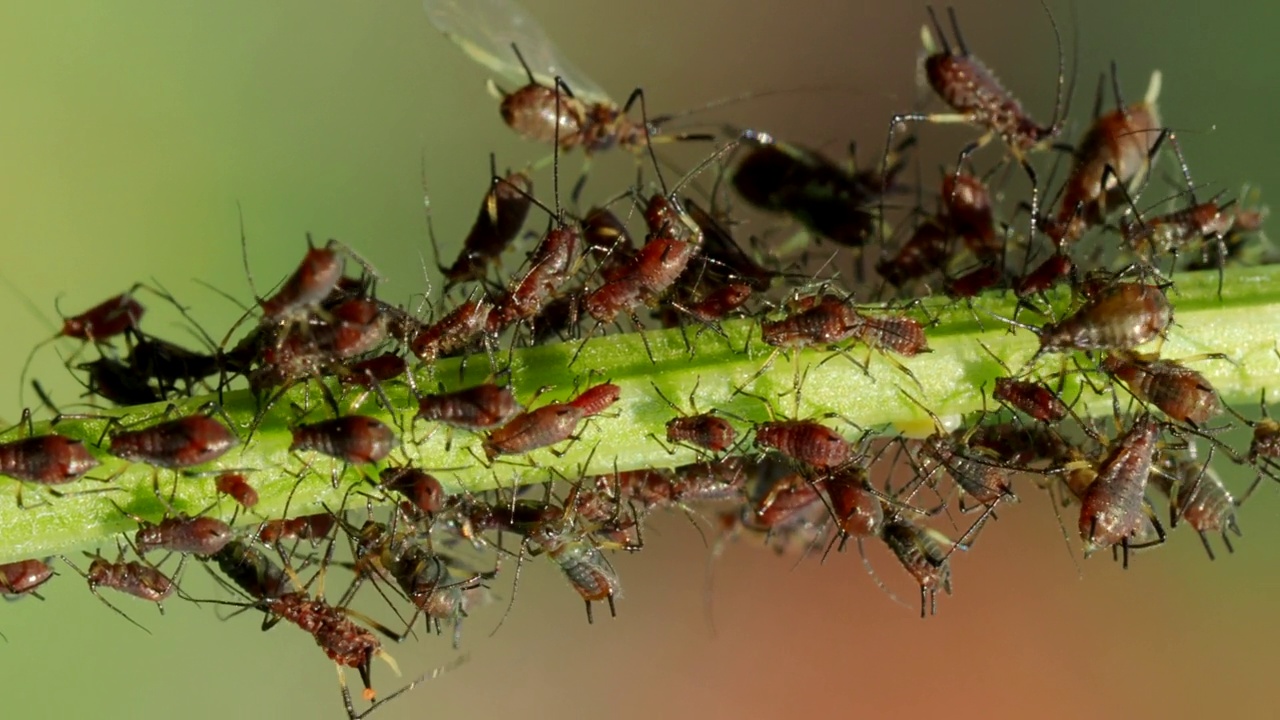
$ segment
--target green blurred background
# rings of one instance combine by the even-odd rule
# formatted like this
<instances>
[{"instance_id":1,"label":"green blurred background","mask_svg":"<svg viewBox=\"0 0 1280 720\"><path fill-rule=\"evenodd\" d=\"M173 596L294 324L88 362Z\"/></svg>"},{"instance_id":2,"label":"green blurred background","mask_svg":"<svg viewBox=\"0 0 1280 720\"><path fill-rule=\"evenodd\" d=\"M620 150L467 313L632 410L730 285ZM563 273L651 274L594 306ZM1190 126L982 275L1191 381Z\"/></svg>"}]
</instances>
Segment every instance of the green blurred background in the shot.
<instances>
[{"instance_id":1,"label":"green blurred background","mask_svg":"<svg viewBox=\"0 0 1280 720\"><path fill-rule=\"evenodd\" d=\"M306 231L351 243L388 277L384 292L397 301L425 289L419 256L427 256L419 176L424 156L440 237L456 242L473 217L493 153L514 167L547 154L509 134L482 86L487 74L429 27L416 1L315 1L6 3L0 14L4 107L0 117L0 273L52 318L54 299L76 312L145 278L160 278L212 329L225 328L239 310L192 280L198 277L246 300L251 296L241 267L236 204L243 205L252 267L260 286L274 282L297 261ZM1267 614L1278 596L1270 573L1280 552L1275 490L1267 486L1243 513L1237 554L1209 563L1194 536L1180 531L1167 549L1139 556L1127 573L1102 556L1086 562L1079 580L1044 499L1035 495L984 532L979 551L954 559L957 596L940 599L940 615L926 622L886 599L851 555L800 566L738 543L716 564L714 635L704 615L705 556L696 532L680 517L657 523L641 555L614 559L626 585L618 617L587 625L577 596L543 560L527 566L513 611L496 637L488 638L511 592L508 575L497 585L498 605L466 626L470 663L381 711L380 717L844 717L892 713L916 717L1163 717L1272 715L1280 629ZM679 110L739 92L825 85L832 89L758 99L710 113L705 120L750 125L839 152L851 137L878 154L889 114L910 108L922 5L881 2L529 2L566 54L618 97L643 84L654 111ZM333 666L305 635L285 626L262 635L250 616L220 623L212 609L171 602L166 616L127 598L112 599L155 632L148 637L104 608L66 571L49 587L48 600L7 603L0 617L4 715L14 717L341 717ZM1128 3L1078 1L1078 27L1064 3L1053 8L1064 33L1080 36L1080 73L1070 137L1078 134L1099 73L1115 58L1130 98L1139 98L1152 68L1165 71L1165 120L1180 130L1196 180L1234 192L1244 180L1274 189L1273 8L1270 4ZM1038 3L957 2L969 43L1043 121L1051 115L1055 58L1052 35ZM0 362L0 414L17 418L19 369L29 347L53 331L6 293L8 351ZM446 639L431 638L392 649L407 678L452 658ZM34 373L65 403L77 395L50 345L37 356ZM588 193L609 194L635 172L629 156L600 159ZM931 158L946 159L973 131L932 127L920 133ZM912 584L878 551L871 558L897 592L913 604ZM374 678L384 693L399 683L381 663ZM152 330L177 327L153 302ZM211 592L202 572L187 573L193 591ZM672 155L689 163L698 151L677 147Z\"/></svg>"}]
</instances>

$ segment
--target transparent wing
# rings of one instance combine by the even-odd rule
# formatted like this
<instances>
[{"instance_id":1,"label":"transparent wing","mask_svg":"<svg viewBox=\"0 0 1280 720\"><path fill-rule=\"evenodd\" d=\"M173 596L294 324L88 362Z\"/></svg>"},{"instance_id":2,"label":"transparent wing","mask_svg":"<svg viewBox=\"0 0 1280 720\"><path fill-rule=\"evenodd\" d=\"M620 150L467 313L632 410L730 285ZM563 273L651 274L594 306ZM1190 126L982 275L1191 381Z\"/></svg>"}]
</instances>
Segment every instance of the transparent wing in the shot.
<instances>
[{"instance_id":1,"label":"transparent wing","mask_svg":"<svg viewBox=\"0 0 1280 720\"><path fill-rule=\"evenodd\" d=\"M475 61L518 86L528 84L528 77L511 46L515 43L537 82L553 87L556 75L561 76L575 96L585 101L614 104L607 93L559 53L553 42L534 18L513 0L424 0L423 7L430 22Z\"/></svg>"}]
</instances>

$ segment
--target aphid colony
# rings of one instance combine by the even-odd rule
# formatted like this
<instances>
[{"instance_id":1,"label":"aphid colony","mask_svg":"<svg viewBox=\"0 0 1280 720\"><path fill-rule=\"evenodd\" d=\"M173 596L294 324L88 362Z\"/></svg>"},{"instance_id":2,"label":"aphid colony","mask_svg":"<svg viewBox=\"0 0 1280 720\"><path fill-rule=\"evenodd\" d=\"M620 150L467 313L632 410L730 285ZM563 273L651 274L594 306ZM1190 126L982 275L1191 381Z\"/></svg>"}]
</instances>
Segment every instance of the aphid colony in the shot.
<instances>
[{"instance_id":1,"label":"aphid colony","mask_svg":"<svg viewBox=\"0 0 1280 720\"><path fill-rule=\"evenodd\" d=\"M67 492L105 493L119 517L137 522L114 558L95 553L86 569L62 558L103 602L138 625L106 590L154 603L191 598L180 586L193 563L208 568L235 599L209 600L261 611L265 628L283 622L305 631L335 664L358 671L369 707L358 713L343 681L347 715L361 718L422 680L378 696L371 669L385 639L402 640L422 623L458 643L468 610L517 588L498 583L541 555L560 571L593 621L603 603L614 614L623 585L607 554L642 549L646 519L672 507L718 533L717 553L731 537L751 536L780 551L830 553L879 545L919 587L921 617L935 612L937 591L952 592L952 558L978 543L984 526L1033 488L1045 489L1071 517L1086 554L1108 549L1127 566L1134 552L1161 544L1174 527L1190 525L1213 558L1209 535L1240 535L1236 510L1265 477L1280 481L1280 426L1267 415L1251 421L1227 406L1194 364L1230 357L1165 358L1155 348L1176 323L1171 291L1183 268L1259 261L1261 211L1196 198L1182 151L1158 114L1159 72L1139 104L1126 104L1112 67L1113 111L1097 114L1081 134L1061 187L1042 186L1033 161L1068 130L1061 73L1054 121L1041 126L968 50L952 12L950 41L933 11L925 36L927 81L950 112L895 115L883 161L859 172L758 130L730 132L710 156L742 202L803 227L810 241L802 255L784 257L761 241L743 245L720 196L697 197L656 177L616 201L576 215L535 191L534 171L494 172L457 259L436 257L448 289L426 316L377 297L375 271L341 243L309 244L295 271L246 316L247 331L195 352L142 330L146 296L173 299L142 284L66 320L56 338L81 344L67 364L95 406L127 406L204 397L200 410L124 426L110 421L96 439L60 431L95 413L57 414L49 432L35 433L29 414L0 446L0 473L53 504ZM753 421L691 395L669 398L655 376L650 389L668 418L648 439L672 453L693 451L697 462L588 475L557 466L558 482L534 488L449 494L445 468L423 467L409 448L440 428L479 466L527 460L535 449L568 449L588 427L607 427L625 393L620 385L584 372L558 402L523 396L514 358L521 348L567 340L598 344L612 327L719 334L731 318L750 324L766 359L734 395L757 400L770 419ZM951 431L935 416L933 434L915 439L857 425L857 418L788 417L753 384L772 363L804 352L851 360L861 374L879 357L888 362L905 398L933 417L919 380L900 360L929 352L929 316L908 300L942 293L962 300L984 291L1018 297L1015 316L982 318L1036 333L1039 348L1029 364L982 389L993 407ZM426 0L428 19L486 66L524 85L502 93L502 118L518 132L562 151L603 152L614 146L650 152L663 119L634 120L559 58L533 22L508 0ZM315 401L289 427L299 484L319 476L342 488L342 504L299 518L261 515L255 469L224 464L230 450L252 444L265 412L297 399L300 387ZM917 137L896 141L904 122L965 122L983 133L937 180L936 205L896 214L904 198L933 184L904 178ZM1166 213L1137 209L1165 148L1172 150L1188 186ZM991 179L1016 162L1032 183L1029 219L1001 216ZM137 504L97 472L109 457L156 468L156 481ZM7 597L37 593L54 574L47 561L33 559L0 566L0 589ZM173 507L180 483L206 482L234 508L233 528L217 505L187 514ZM1258 481L1235 497L1209 463L1216 455L1253 468ZM454 356L489 367L487 380L463 385L434 373L438 362ZM261 412L248 424L233 423L217 401L247 384ZM1113 398L1112 417L1090 421L1076 411L1085 385ZM351 606L369 584L392 605L397 622L387 623ZM1217 436L1232 420L1254 430L1249 448L1231 448ZM1047 292L1060 283L1071 288L1070 307L1055 315ZM973 164L994 137L1004 147L987 173ZM319 580L340 567L353 577L347 586ZM591 455L609 461L619 453L600 440ZM792 393L814 392L798 371ZM62 487L88 478L103 481L78 491ZM395 408L391 389L417 407ZM546 231L529 219L545 210Z\"/></svg>"}]
</instances>

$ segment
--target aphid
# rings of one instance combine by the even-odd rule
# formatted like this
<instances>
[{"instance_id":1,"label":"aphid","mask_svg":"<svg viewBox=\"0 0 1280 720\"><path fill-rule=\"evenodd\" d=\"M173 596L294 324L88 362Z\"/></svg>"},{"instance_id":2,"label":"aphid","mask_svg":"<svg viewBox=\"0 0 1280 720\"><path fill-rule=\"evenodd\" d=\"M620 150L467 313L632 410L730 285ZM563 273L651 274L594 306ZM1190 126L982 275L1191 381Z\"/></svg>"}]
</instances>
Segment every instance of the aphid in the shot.
<instances>
[{"instance_id":1,"label":"aphid","mask_svg":"<svg viewBox=\"0 0 1280 720\"><path fill-rule=\"evenodd\" d=\"M596 256L601 256L597 272L607 282L614 281L621 277L630 259L634 256L636 249L631 236L625 224L610 210L603 208L592 208L581 222L585 253Z\"/></svg>"},{"instance_id":2,"label":"aphid","mask_svg":"<svg viewBox=\"0 0 1280 720\"><path fill-rule=\"evenodd\" d=\"M571 437L579 424L586 416L582 410L568 403L554 403L519 414L503 426L490 432L483 445L487 457L491 459L498 455L523 453L560 442Z\"/></svg>"},{"instance_id":3,"label":"aphid","mask_svg":"<svg viewBox=\"0 0 1280 720\"><path fill-rule=\"evenodd\" d=\"M134 547L141 556L155 550L162 550L208 556L214 555L233 539L234 533L228 524L216 518L202 516L194 517L178 516L165 518L154 524L134 515L126 513L140 524L134 538Z\"/></svg>"},{"instance_id":4,"label":"aphid","mask_svg":"<svg viewBox=\"0 0 1280 720\"><path fill-rule=\"evenodd\" d=\"M589 387L568 403L582 412L585 417L590 417L598 414L614 404L621 397L621 388L611 383L604 383Z\"/></svg>"},{"instance_id":5,"label":"aphid","mask_svg":"<svg viewBox=\"0 0 1280 720\"><path fill-rule=\"evenodd\" d=\"M1059 250L1080 237L1087 228L1098 225L1110 211L1123 205L1125 192L1121 186L1132 187L1140 184L1148 174L1152 158L1165 134L1156 105L1161 86L1160 71L1153 72L1144 99L1141 103L1126 107L1121 97L1116 70L1113 63L1112 80L1117 109L1096 119L1076 148L1074 162L1063 190L1060 208L1056 219L1044 228Z\"/></svg>"},{"instance_id":6,"label":"aphid","mask_svg":"<svg viewBox=\"0 0 1280 720\"><path fill-rule=\"evenodd\" d=\"M1045 292L1062 280L1072 276L1076 269L1075 264L1068 255L1062 252L1055 252L1039 265L1020 278L1014 287L1015 294L1020 298Z\"/></svg>"},{"instance_id":7,"label":"aphid","mask_svg":"<svg viewBox=\"0 0 1280 720\"><path fill-rule=\"evenodd\" d=\"M259 302L265 322L278 322L290 319L319 306L339 284L344 272L344 261L336 241L331 240L322 248L311 246L308 238L309 248L299 266L274 295Z\"/></svg>"},{"instance_id":8,"label":"aphid","mask_svg":"<svg viewBox=\"0 0 1280 720\"><path fill-rule=\"evenodd\" d=\"M0 475L42 485L59 485L77 480L100 464L81 441L55 434L49 434L0 443Z\"/></svg>"},{"instance_id":9,"label":"aphid","mask_svg":"<svg viewBox=\"0 0 1280 720\"><path fill-rule=\"evenodd\" d=\"M112 455L136 462L142 462L162 468L185 468L210 462L217 459L239 443L234 432L218 421L202 415L192 415L138 430L116 432L111 435L109 451Z\"/></svg>"},{"instance_id":10,"label":"aphid","mask_svg":"<svg viewBox=\"0 0 1280 720\"><path fill-rule=\"evenodd\" d=\"M695 414L685 415L682 410L668 399L654 383L653 387L656 393L673 409L682 414L670 420L665 424L666 440L671 443L683 443L715 453L723 452L735 444L737 437L737 431L728 421L712 412L698 413L694 397L697 391L697 383L689 395L689 402Z\"/></svg>"},{"instance_id":11,"label":"aphid","mask_svg":"<svg viewBox=\"0 0 1280 720\"><path fill-rule=\"evenodd\" d=\"M487 383L449 393L422 396L419 400L417 419L444 423L456 427L472 430L488 429L503 425L523 410L509 387Z\"/></svg>"},{"instance_id":12,"label":"aphid","mask_svg":"<svg viewBox=\"0 0 1280 720\"><path fill-rule=\"evenodd\" d=\"M506 124L527 139L548 144L558 144L561 151L581 146L588 155L615 147L644 147L650 134L657 134L656 124L637 124L625 116L639 91L621 108L574 66L561 57L550 37L524 9L510 0L487 0L463 3L456 0L427 0L424 5L429 21L474 60L507 80L526 84L511 92L500 91L502 96L501 113Z\"/></svg>"},{"instance_id":13,"label":"aphid","mask_svg":"<svg viewBox=\"0 0 1280 720\"><path fill-rule=\"evenodd\" d=\"M1210 559L1216 559L1206 533L1219 532L1229 552L1235 552L1227 531L1243 536L1236 519L1237 503L1209 463L1212 458L1212 446L1209 458L1201 464L1190 450L1162 453L1156 469L1152 474L1150 483L1170 499L1170 528L1176 528L1179 522L1184 520L1197 532Z\"/></svg>"},{"instance_id":14,"label":"aphid","mask_svg":"<svg viewBox=\"0 0 1280 720\"><path fill-rule=\"evenodd\" d=\"M506 424L490 432L483 445L487 456L491 459L500 454L521 454L571 438L579 423L584 419L602 411L618 399L621 390L616 385L605 383L588 389L567 403L554 403L517 415Z\"/></svg>"},{"instance_id":15,"label":"aphid","mask_svg":"<svg viewBox=\"0 0 1280 720\"><path fill-rule=\"evenodd\" d=\"M712 326L743 306L752 296L754 292L750 285L743 283L730 283L714 289L695 302L684 304L671 304L703 324Z\"/></svg>"},{"instance_id":16,"label":"aphid","mask_svg":"<svg viewBox=\"0 0 1280 720\"><path fill-rule=\"evenodd\" d=\"M0 593L9 596L32 594L55 574L52 568L46 562L36 559L29 559L10 563L0 564Z\"/></svg>"},{"instance_id":17,"label":"aphid","mask_svg":"<svg viewBox=\"0 0 1280 720\"><path fill-rule=\"evenodd\" d=\"M930 352L924 331L924 327L918 320L902 315L860 315L860 322L854 327L853 338L875 350L889 352L906 357L913 357L919 354ZM905 373L911 374L906 368L898 365Z\"/></svg>"},{"instance_id":18,"label":"aphid","mask_svg":"<svg viewBox=\"0 0 1280 720\"><path fill-rule=\"evenodd\" d=\"M77 315L64 318L62 328L52 337L37 344L31 351L27 357L20 374L20 387L25 386L26 374L35 355L39 348L60 338L68 338L96 344L122 334L129 330L136 329L146 309L132 296L138 285L129 291L108 299Z\"/></svg>"},{"instance_id":19,"label":"aphid","mask_svg":"<svg viewBox=\"0 0 1280 720\"><path fill-rule=\"evenodd\" d=\"M800 464L820 471L833 469L847 464L856 454L853 445L836 431L816 422L807 420L763 422L755 426L754 446L774 450Z\"/></svg>"},{"instance_id":20,"label":"aphid","mask_svg":"<svg viewBox=\"0 0 1280 720\"><path fill-rule=\"evenodd\" d=\"M1013 157L1025 169L1032 186L1032 217L1038 216L1038 193L1036 173L1026 157L1029 153L1044 146L1061 132L1066 113L1062 111L1065 79L1062 67L1061 43L1056 23L1050 20L1059 50L1059 67L1054 116L1051 125L1043 126L1033 121L1018 101L983 63L970 53L961 33L954 8L947 8L956 45L953 49L933 9L928 10L936 36L926 26L922 28L921 37L926 56L923 63L924 76L938 97L952 109L952 114L909 113L894 115L890 123L887 146L892 147L896 127L907 122L962 123L979 127L985 131L981 138L962 149L957 167L963 166L968 155L998 136L1004 143Z\"/></svg>"},{"instance_id":21,"label":"aphid","mask_svg":"<svg viewBox=\"0 0 1280 720\"><path fill-rule=\"evenodd\" d=\"M955 298L970 298L996 286L1005 278L1004 270L999 263L993 262L980 265L960 276L946 279L944 283L944 292L949 296Z\"/></svg>"},{"instance_id":22,"label":"aphid","mask_svg":"<svg viewBox=\"0 0 1280 720\"><path fill-rule=\"evenodd\" d=\"M832 294L825 294L820 296L802 299L800 309L782 319L761 322L761 337L765 343L776 347L797 348L834 345L849 339L860 329L863 319L844 299Z\"/></svg>"},{"instance_id":23,"label":"aphid","mask_svg":"<svg viewBox=\"0 0 1280 720\"><path fill-rule=\"evenodd\" d=\"M391 352L388 352L350 365L345 373L340 376L340 381L347 384L355 384L370 390L381 383L389 381L404 374L407 369L407 364L403 358Z\"/></svg>"},{"instance_id":24,"label":"aphid","mask_svg":"<svg viewBox=\"0 0 1280 720\"><path fill-rule=\"evenodd\" d=\"M884 509L878 492L871 487L866 468L851 465L821 479L821 484L829 499L831 512L836 525L837 534L833 541L839 540L837 551L843 552L849 537L855 538L861 552L863 538L877 537L881 534L885 520Z\"/></svg>"},{"instance_id":25,"label":"aphid","mask_svg":"<svg viewBox=\"0 0 1280 720\"><path fill-rule=\"evenodd\" d=\"M689 262L698 252L698 246L687 241L659 235L651 237L619 273L618 279L605 284L587 294L584 304L585 310L600 323L612 322L620 312L629 311L637 305L662 295L667 292L688 266Z\"/></svg>"},{"instance_id":26,"label":"aphid","mask_svg":"<svg viewBox=\"0 0 1280 720\"><path fill-rule=\"evenodd\" d=\"M211 558L219 567L226 576L250 597L257 600L279 597L287 592L290 585L289 577L283 569L276 565L257 548L241 539L233 539Z\"/></svg>"},{"instance_id":27,"label":"aphid","mask_svg":"<svg viewBox=\"0 0 1280 720\"><path fill-rule=\"evenodd\" d=\"M1159 359L1159 355L1120 350L1109 353L1101 362L1101 369L1123 382L1134 396L1155 406L1173 420L1198 427L1222 412L1222 404L1214 388L1203 375L1172 360Z\"/></svg>"},{"instance_id":28,"label":"aphid","mask_svg":"<svg viewBox=\"0 0 1280 720\"><path fill-rule=\"evenodd\" d=\"M1145 496L1161 426L1148 415L1136 419L1130 429L1120 438L1097 468L1097 477L1088 487L1081 498L1080 533L1086 544L1086 556L1096 550L1121 545L1123 550L1124 566L1128 567L1129 550L1162 543L1165 538L1163 528L1151 518L1159 538L1151 543L1135 544L1131 542L1147 524L1149 509Z\"/></svg>"},{"instance_id":29,"label":"aphid","mask_svg":"<svg viewBox=\"0 0 1280 720\"><path fill-rule=\"evenodd\" d=\"M496 334L517 321L530 321L537 317L545 306L568 282L582 243L581 232L576 225L561 222L546 233L530 255L527 269L512 281L507 292L495 301L493 309L489 312L485 328L489 333Z\"/></svg>"},{"instance_id":30,"label":"aphid","mask_svg":"<svg viewBox=\"0 0 1280 720\"><path fill-rule=\"evenodd\" d=\"M140 374L128 364L108 355L104 355L98 359L77 365L76 369L86 371L88 380L84 385L90 395L99 397L119 406L156 403L163 400L162 394L148 382L148 378Z\"/></svg>"},{"instance_id":31,"label":"aphid","mask_svg":"<svg viewBox=\"0 0 1280 720\"><path fill-rule=\"evenodd\" d=\"M387 467L380 472L381 487L395 491L401 494L418 510L429 515L437 513L444 507L445 491L438 480L426 472L410 466L403 467Z\"/></svg>"},{"instance_id":32,"label":"aphid","mask_svg":"<svg viewBox=\"0 0 1280 720\"><path fill-rule=\"evenodd\" d=\"M248 482L245 476L241 473L227 472L219 474L215 480L215 488L218 492L229 496L246 509L251 508L257 504L259 499L258 493Z\"/></svg>"},{"instance_id":33,"label":"aphid","mask_svg":"<svg viewBox=\"0 0 1280 720\"><path fill-rule=\"evenodd\" d=\"M307 540L315 544L328 538L337 521L333 514L325 512L312 515L270 520L259 526L256 536L259 541L269 545L275 545L288 540Z\"/></svg>"},{"instance_id":34,"label":"aphid","mask_svg":"<svg viewBox=\"0 0 1280 720\"><path fill-rule=\"evenodd\" d=\"M1265 388L1261 393L1260 402L1261 417L1255 421L1244 417L1228 406L1230 412L1254 430L1246 460L1250 464L1257 470L1257 476L1252 484L1241 496L1237 502L1242 503L1249 498L1262 481L1264 476L1280 483L1280 423L1270 417L1267 405Z\"/></svg>"},{"instance_id":35,"label":"aphid","mask_svg":"<svg viewBox=\"0 0 1280 720\"><path fill-rule=\"evenodd\" d=\"M616 617L615 598L621 594L620 581L614 569L595 544L576 529L569 514L563 513L558 516L536 523L526 536L532 553L544 552L557 564L584 602L589 623L593 623L592 603L603 601L608 603L611 615ZM572 508L575 503L571 496L566 502L566 506Z\"/></svg>"},{"instance_id":36,"label":"aphid","mask_svg":"<svg viewBox=\"0 0 1280 720\"><path fill-rule=\"evenodd\" d=\"M1070 411L1057 393L1041 382L1008 377L999 377L994 380L993 399L1016 409L1041 422L1054 424L1066 417ZM997 361L1007 372L1008 368L1004 363L986 344L979 341L980 346Z\"/></svg>"},{"instance_id":37,"label":"aphid","mask_svg":"<svg viewBox=\"0 0 1280 720\"><path fill-rule=\"evenodd\" d=\"M362 415L349 415L308 424L300 424L292 428L292 441L289 451L313 451L353 464L368 464L380 462L398 445L399 439L394 430L375 418Z\"/></svg>"},{"instance_id":38,"label":"aphid","mask_svg":"<svg viewBox=\"0 0 1280 720\"><path fill-rule=\"evenodd\" d=\"M139 378L155 381L163 397L178 392L177 384L181 382L185 385L186 395L191 395L195 384L220 372L220 363L216 356L187 349L173 343L146 335L136 330L128 332L133 343L128 362L131 372Z\"/></svg>"},{"instance_id":39,"label":"aphid","mask_svg":"<svg viewBox=\"0 0 1280 720\"><path fill-rule=\"evenodd\" d=\"M476 219L463 242L462 249L454 263L443 271L446 280L450 285L484 278L489 266L497 261L522 228L532 203L532 182L528 175L516 171L500 178L495 172Z\"/></svg>"},{"instance_id":40,"label":"aphid","mask_svg":"<svg viewBox=\"0 0 1280 720\"><path fill-rule=\"evenodd\" d=\"M465 349L486 334L486 325L495 306L483 301L468 301L461 304L435 323L420 329L414 334L410 346L411 351L424 363L432 363L438 358L451 356Z\"/></svg>"},{"instance_id":41,"label":"aphid","mask_svg":"<svg viewBox=\"0 0 1280 720\"><path fill-rule=\"evenodd\" d=\"M1131 350L1164 333L1172 321L1173 309L1161 286L1130 282L1121 282L1105 286L1072 314L1059 321L1049 323L1038 330L1040 346L1034 358L1050 352L1060 352L1102 350Z\"/></svg>"},{"instance_id":42,"label":"aphid","mask_svg":"<svg viewBox=\"0 0 1280 720\"><path fill-rule=\"evenodd\" d=\"M163 615L162 601L173 593L176 588L172 580L151 565L137 561L124 562L122 557L117 563L108 561L100 555L85 554L93 559L87 572L83 572L66 558L62 558L65 563L86 579L90 590L102 603L136 626L150 633L146 628L139 624L118 608L113 605L97 591L101 587L106 587L154 603Z\"/></svg>"},{"instance_id":43,"label":"aphid","mask_svg":"<svg viewBox=\"0 0 1280 720\"><path fill-rule=\"evenodd\" d=\"M683 204L688 217L697 227L702 238L701 255L711 261L705 271L724 275L725 279L749 286L752 291L763 292L768 290L779 273L761 266L745 251L738 244L724 225L690 198L685 198Z\"/></svg>"},{"instance_id":44,"label":"aphid","mask_svg":"<svg viewBox=\"0 0 1280 720\"><path fill-rule=\"evenodd\" d=\"M942 219L931 217L925 219L892 257L883 258L876 263L876 270L886 282L896 287L900 287L910 281L918 279L944 267L952 252L952 234Z\"/></svg>"},{"instance_id":45,"label":"aphid","mask_svg":"<svg viewBox=\"0 0 1280 720\"><path fill-rule=\"evenodd\" d=\"M952 591L949 557L953 548L960 547L940 532L930 528L917 525L905 519L895 518L885 523L880 537L901 563L905 570L915 578L921 589L921 618L926 618L926 606L929 614L936 614L936 592L940 588L950 595Z\"/></svg>"},{"instance_id":46,"label":"aphid","mask_svg":"<svg viewBox=\"0 0 1280 720\"><path fill-rule=\"evenodd\" d=\"M976 176L959 169L956 173L944 173L941 189L941 198L944 218L950 231L961 239L977 259L983 263L993 263L1000 260L1004 247L997 236L990 193L984 182Z\"/></svg>"}]
</instances>

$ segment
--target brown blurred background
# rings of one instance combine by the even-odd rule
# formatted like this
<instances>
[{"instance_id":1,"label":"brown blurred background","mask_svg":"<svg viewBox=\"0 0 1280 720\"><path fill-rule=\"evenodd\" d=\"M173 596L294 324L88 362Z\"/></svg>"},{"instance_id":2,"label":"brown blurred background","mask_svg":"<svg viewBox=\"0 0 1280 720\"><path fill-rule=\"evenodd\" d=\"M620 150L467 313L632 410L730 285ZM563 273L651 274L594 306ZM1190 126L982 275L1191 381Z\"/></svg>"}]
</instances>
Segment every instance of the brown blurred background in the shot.
<instances>
[{"instance_id":1,"label":"brown blurred background","mask_svg":"<svg viewBox=\"0 0 1280 720\"><path fill-rule=\"evenodd\" d=\"M239 310L192 280L198 277L248 301L238 239L237 201L243 207L253 273L262 287L295 264L306 231L351 243L389 277L384 290L397 301L425 289L418 255L430 258L421 214L420 165L425 156L438 233L457 243L486 184L488 152L514 167L546 154L508 133L483 85L487 75L428 25L415 1L12 3L0 11L4 112L0 114L0 274L51 318L57 297L70 312L87 307L141 279L160 278L212 331L227 326ZM1271 715L1280 629L1274 619L1277 498L1269 486L1242 512L1238 552L1210 564L1194 536L1180 531L1167 548L1138 556L1127 573L1102 556L1088 560L1078 579L1044 497L1032 496L985 531L975 552L953 558L957 596L941 598L939 616L920 621L912 584L881 551L871 561L910 608L896 606L873 584L853 554L801 566L738 542L715 567L714 634L704 614L705 551L695 530L679 516L656 524L641 555L614 559L626 585L618 616L587 625L576 593L542 560L527 565L512 612L496 637L489 637L511 593L507 575L496 586L499 604L466 624L470 663L386 708L378 717L628 718L667 717L1166 717ZM699 116L707 122L750 125L838 153L855 138L872 161L883 147L887 117L916 103L913 79L924 5L882 2L529 2L529 6L568 56L620 99L642 84L654 112L676 111L740 92L818 86L830 89L761 98ZM333 668L307 636L285 626L263 635L251 616L220 623L213 608L171 603L166 616L127 598L112 599L155 633L148 637L103 607L65 570L46 600L6 604L0 617L4 715L12 717L342 717ZM1065 2L1052 5L1065 37L1079 33L1079 79L1068 137L1078 136L1100 72L1115 58L1130 97L1140 96L1153 67L1165 71L1165 119L1180 131L1196 181L1234 193L1244 181L1275 188L1272 6L1079 1L1077 23ZM1056 54L1048 21L1035 2L960 2L958 8L969 44L1042 121L1052 114ZM8 351L0 361L0 410L11 420L21 411L16 378L28 348L53 332L6 289ZM409 678L452 657L447 639L428 638L391 649ZM599 160L589 191L607 195L633 176L634 163L624 155ZM78 395L50 346L38 354L33 371L64 402ZM973 135L971 129L926 127L920 139L936 165ZM385 693L399 684L381 663L374 680ZM177 328L155 307L152 329ZM196 589L210 592L202 571L186 574ZM696 161L698 149L675 148L672 157Z\"/></svg>"}]
</instances>

